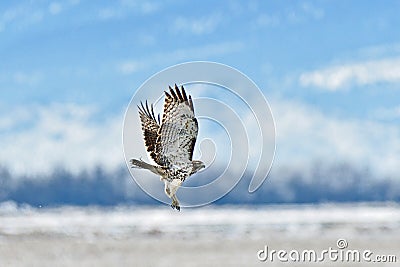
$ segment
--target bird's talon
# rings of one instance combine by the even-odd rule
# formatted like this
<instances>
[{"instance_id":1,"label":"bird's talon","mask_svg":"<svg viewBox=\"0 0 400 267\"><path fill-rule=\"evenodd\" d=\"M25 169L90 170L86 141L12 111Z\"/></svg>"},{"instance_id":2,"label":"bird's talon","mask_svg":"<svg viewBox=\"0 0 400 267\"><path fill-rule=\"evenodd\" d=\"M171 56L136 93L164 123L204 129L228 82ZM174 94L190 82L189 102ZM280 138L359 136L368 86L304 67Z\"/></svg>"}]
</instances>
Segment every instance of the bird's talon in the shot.
<instances>
[{"instance_id":1,"label":"bird's talon","mask_svg":"<svg viewBox=\"0 0 400 267\"><path fill-rule=\"evenodd\" d=\"M170 205L172 209L177 209L175 210L180 211L180 206L179 206L175 204L172 204Z\"/></svg>"}]
</instances>

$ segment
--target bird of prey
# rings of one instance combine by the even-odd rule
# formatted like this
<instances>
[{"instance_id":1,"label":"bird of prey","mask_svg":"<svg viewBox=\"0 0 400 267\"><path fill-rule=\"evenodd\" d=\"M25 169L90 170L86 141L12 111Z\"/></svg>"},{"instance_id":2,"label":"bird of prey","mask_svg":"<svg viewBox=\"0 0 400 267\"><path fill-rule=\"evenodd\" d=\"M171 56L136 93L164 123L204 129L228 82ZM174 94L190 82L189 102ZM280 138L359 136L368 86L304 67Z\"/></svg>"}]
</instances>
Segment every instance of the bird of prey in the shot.
<instances>
[{"instance_id":1,"label":"bird of prey","mask_svg":"<svg viewBox=\"0 0 400 267\"><path fill-rule=\"evenodd\" d=\"M153 108L153 103L149 106L147 102L138 106L140 119L144 137L144 142L151 157L157 165L152 165L141 160L133 159L130 160L132 167L146 169L162 177L159 179L165 183L165 193L172 201L171 207L180 211L180 205L176 195L177 190L187 178L206 166L202 161L192 159L198 131L198 123L195 117L193 104L191 96L187 96L182 85L180 90L175 83L175 90L169 86L169 93L165 91L165 95L164 110L161 122L160 121L160 115L156 118Z\"/></svg>"}]
</instances>

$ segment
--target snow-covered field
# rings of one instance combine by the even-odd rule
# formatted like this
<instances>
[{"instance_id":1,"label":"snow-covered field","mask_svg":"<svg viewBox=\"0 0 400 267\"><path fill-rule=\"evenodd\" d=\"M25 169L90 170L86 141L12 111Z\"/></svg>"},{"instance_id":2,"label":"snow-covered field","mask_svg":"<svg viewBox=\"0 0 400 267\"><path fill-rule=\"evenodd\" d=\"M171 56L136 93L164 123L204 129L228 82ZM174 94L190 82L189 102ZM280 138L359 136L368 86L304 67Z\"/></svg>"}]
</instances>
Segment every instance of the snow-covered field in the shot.
<instances>
[{"instance_id":1,"label":"snow-covered field","mask_svg":"<svg viewBox=\"0 0 400 267\"><path fill-rule=\"evenodd\" d=\"M0 203L0 266L223 266L263 266L288 265L276 260L272 262L260 262L257 257L257 252L267 246L271 250L299 250L314 249L318 251L331 247L337 249L337 240L341 238L347 241L349 249L371 250L374 254L397 255L397 263L374 264L370 266L396 266L400 261L400 205L392 203L380 204L343 204L272 206L241 206L205 207L193 209L184 209L179 213L166 206L152 207L130 207L124 206L112 208L84 207L36 208L26 206L18 207L12 202ZM355 263L337 263L333 265L351 266ZM319 263L332 266L332 262ZM305 267L311 263L302 263ZM357 263L358 267L366 263Z\"/></svg>"}]
</instances>

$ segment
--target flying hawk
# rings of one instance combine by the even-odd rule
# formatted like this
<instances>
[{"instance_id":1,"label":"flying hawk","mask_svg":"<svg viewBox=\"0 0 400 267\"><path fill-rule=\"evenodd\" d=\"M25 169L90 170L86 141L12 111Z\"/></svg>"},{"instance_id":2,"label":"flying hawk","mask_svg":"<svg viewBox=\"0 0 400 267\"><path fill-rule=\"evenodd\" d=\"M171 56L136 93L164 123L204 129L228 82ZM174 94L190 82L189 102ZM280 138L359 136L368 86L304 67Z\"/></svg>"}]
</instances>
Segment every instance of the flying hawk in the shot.
<instances>
[{"instance_id":1,"label":"flying hawk","mask_svg":"<svg viewBox=\"0 0 400 267\"><path fill-rule=\"evenodd\" d=\"M134 168L141 168L149 170L157 175L161 176L160 180L165 182L165 192L168 197L172 199L171 207L180 211L180 205L176 196L176 192L183 182L190 176L206 166L202 161L192 159L195 144L198 132L198 123L195 117L193 104L191 96L187 97L185 90L182 85L180 90L175 83L175 91L169 86L169 93L165 91L164 113L160 124L160 114L156 119L152 103L149 108L147 101L145 105L141 104L138 108L144 137L144 141L151 158L154 160L157 165L151 165L141 160L131 159L130 162Z\"/></svg>"}]
</instances>

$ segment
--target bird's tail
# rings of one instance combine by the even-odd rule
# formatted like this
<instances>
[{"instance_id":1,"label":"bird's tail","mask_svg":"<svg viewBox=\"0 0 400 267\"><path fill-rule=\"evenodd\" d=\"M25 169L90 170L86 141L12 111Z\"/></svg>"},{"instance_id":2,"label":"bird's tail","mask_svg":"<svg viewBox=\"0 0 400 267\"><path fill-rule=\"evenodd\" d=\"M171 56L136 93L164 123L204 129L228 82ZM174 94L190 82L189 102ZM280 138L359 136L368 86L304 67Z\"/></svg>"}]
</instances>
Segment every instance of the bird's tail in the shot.
<instances>
[{"instance_id":1,"label":"bird's tail","mask_svg":"<svg viewBox=\"0 0 400 267\"><path fill-rule=\"evenodd\" d=\"M146 169L158 175L162 175L162 173L159 167L149 164L140 159L140 160L135 159L131 159L130 162L132 166L132 168L139 168Z\"/></svg>"}]
</instances>

